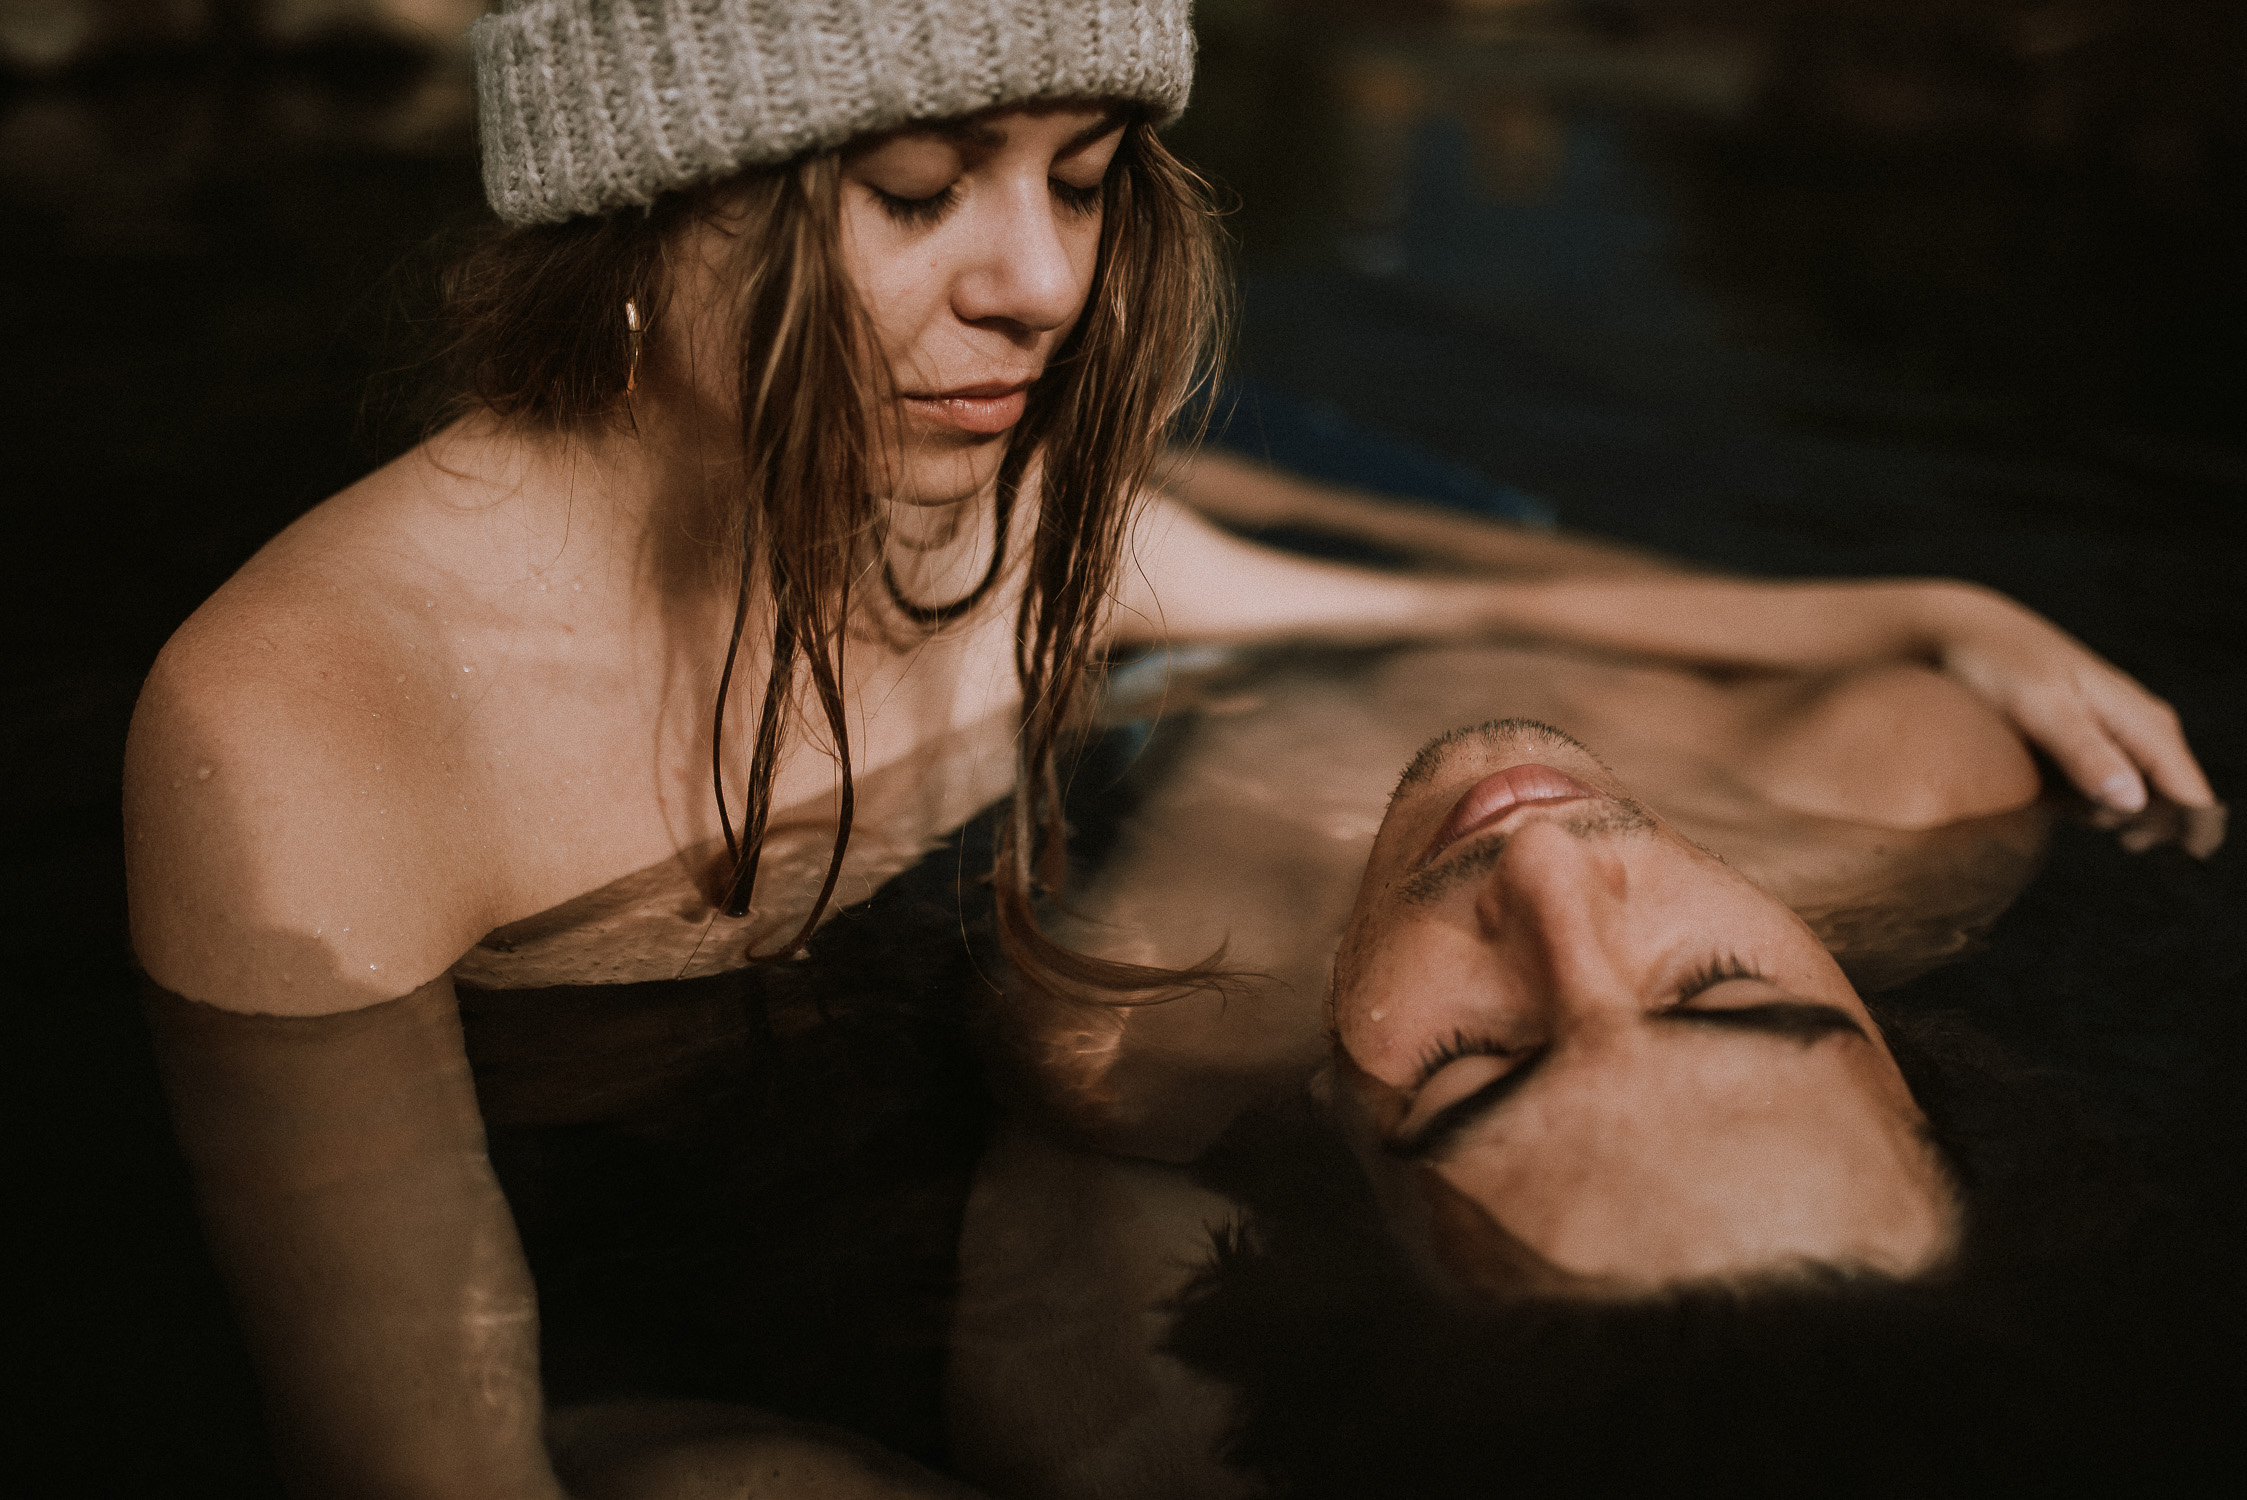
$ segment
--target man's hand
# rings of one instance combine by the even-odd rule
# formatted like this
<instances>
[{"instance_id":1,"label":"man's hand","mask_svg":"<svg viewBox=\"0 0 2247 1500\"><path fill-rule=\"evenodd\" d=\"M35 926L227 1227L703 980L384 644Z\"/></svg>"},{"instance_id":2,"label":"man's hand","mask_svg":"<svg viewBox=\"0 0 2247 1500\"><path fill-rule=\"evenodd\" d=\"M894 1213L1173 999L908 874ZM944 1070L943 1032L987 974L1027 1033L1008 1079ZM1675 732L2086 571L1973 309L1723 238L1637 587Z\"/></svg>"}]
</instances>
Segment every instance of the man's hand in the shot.
<instances>
[{"instance_id":1,"label":"man's hand","mask_svg":"<svg viewBox=\"0 0 2247 1500\"><path fill-rule=\"evenodd\" d=\"M2121 826L2125 845L2140 849L2172 838L2200 858L2212 853L2223 837L2223 812L2185 740L2178 717L2169 705L2042 617L1993 591L1958 583L1925 584L1923 625L1934 662L2000 710L2030 743L2041 749L2102 812L2102 823Z\"/></svg>"}]
</instances>

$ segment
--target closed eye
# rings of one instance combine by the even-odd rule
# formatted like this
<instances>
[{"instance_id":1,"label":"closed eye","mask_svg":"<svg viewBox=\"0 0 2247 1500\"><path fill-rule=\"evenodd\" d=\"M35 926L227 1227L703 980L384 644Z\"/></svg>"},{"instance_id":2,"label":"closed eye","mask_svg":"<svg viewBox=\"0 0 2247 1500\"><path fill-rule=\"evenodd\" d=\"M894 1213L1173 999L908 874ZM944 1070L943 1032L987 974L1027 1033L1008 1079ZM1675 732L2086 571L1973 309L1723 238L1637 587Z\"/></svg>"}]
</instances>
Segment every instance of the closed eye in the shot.
<instances>
[{"instance_id":1,"label":"closed eye","mask_svg":"<svg viewBox=\"0 0 2247 1500\"><path fill-rule=\"evenodd\" d=\"M1448 1039L1431 1047L1419 1062L1413 1087L1414 1091L1424 1087L1433 1076L1451 1063L1467 1056L1493 1056L1503 1058L1514 1056L1514 1050L1493 1039L1474 1036L1460 1029Z\"/></svg>"},{"instance_id":2,"label":"closed eye","mask_svg":"<svg viewBox=\"0 0 2247 1500\"><path fill-rule=\"evenodd\" d=\"M1726 955L1710 958L1684 980L1677 991L1673 1004L1682 1005L1720 984L1736 980L1765 981L1766 975L1734 956Z\"/></svg>"},{"instance_id":3,"label":"closed eye","mask_svg":"<svg viewBox=\"0 0 2247 1500\"><path fill-rule=\"evenodd\" d=\"M1491 1115L1535 1077L1551 1054L1550 1047L1539 1047L1522 1054L1512 1067L1480 1084L1465 1096L1443 1106L1415 1128L1384 1143L1389 1152L1405 1159L1438 1160L1475 1124Z\"/></svg>"},{"instance_id":4,"label":"closed eye","mask_svg":"<svg viewBox=\"0 0 2247 1500\"><path fill-rule=\"evenodd\" d=\"M1066 210L1075 216L1088 217L1099 213L1103 205L1104 193L1104 182L1096 182L1088 186L1080 187L1053 177L1048 181L1053 194Z\"/></svg>"},{"instance_id":5,"label":"closed eye","mask_svg":"<svg viewBox=\"0 0 2247 1500\"><path fill-rule=\"evenodd\" d=\"M877 202L892 221L906 227L919 228L927 227L939 221L959 199L956 182L935 194L920 198L904 197L887 192L877 187L869 187Z\"/></svg>"}]
</instances>

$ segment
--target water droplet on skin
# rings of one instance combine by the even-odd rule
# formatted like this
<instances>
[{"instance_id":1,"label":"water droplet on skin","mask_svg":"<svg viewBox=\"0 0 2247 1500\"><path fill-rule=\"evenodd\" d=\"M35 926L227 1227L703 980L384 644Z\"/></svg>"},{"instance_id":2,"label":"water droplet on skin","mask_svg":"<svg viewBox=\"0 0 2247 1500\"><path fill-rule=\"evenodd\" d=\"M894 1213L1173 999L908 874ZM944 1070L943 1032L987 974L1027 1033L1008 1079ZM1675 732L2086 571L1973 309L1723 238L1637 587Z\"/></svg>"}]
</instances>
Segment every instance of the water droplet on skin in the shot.
<instances>
[{"instance_id":1,"label":"water droplet on skin","mask_svg":"<svg viewBox=\"0 0 2247 1500\"><path fill-rule=\"evenodd\" d=\"M1385 1019L1386 1014L1386 1010L1375 1010L1369 1013L1369 1019L1377 1022Z\"/></svg>"},{"instance_id":2,"label":"water droplet on skin","mask_svg":"<svg viewBox=\"0 0 2247 1500\"><path fill-rule=\"evenodd\" d=\"M471 673L475 670L472 665L463 665L461 669L463 673Z\"/></svg>"}]
</instances>

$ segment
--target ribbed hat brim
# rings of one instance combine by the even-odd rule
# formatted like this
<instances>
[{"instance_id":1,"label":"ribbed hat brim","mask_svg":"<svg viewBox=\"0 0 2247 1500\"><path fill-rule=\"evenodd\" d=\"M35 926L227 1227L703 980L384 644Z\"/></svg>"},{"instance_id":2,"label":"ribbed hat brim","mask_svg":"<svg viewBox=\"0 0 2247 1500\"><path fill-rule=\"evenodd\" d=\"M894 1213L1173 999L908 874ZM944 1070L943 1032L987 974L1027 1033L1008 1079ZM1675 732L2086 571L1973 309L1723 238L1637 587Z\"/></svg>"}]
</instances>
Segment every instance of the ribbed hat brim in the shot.
<instances>
[{"instance_id":1,"label":"ribbed hat brim","mask_svg":"<svg viewBox=\"0 0 2247 1500\"><path fill-rule=\"evenodd\" d=\"M916 120L953 118L1004 104L1068 98L1115 98L1145 103L1164 124L1185 108L1195 58L1188 0L570 0L530 0L479 20L472 29L485 186L492 207L511 224L550 222L649 202L666 190L789 159Z\"/></svg>"}]
</instances>

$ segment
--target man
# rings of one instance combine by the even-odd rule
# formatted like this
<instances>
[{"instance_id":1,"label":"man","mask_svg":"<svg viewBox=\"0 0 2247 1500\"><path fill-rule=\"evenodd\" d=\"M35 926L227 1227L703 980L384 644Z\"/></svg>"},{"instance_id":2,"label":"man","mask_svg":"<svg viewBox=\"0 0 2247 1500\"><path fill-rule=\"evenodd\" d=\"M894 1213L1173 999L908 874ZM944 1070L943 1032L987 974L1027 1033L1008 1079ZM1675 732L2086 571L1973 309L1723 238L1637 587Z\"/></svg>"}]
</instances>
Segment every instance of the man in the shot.
<instances>
[{"instance_id":1,"label":"man","mask_svg":"<svg viewBox=\"0 0 2247 1500\"><path fill-rule=\"evenodd\" d=\"M1565 1380L1535 1398L1456 1361L1421 1358L1414 1340L1518 1308L1613 1322L1627 1348L1660 1346L1683 1307L1838 1305L1868 1288L1937 1287L1973 1258L1975 1209L1847 968L1884 983L1953 955L2009 901L2033 868L2046 824L2034 765L2009 729L1944 678L1899 667L1822 680L1734 679L1506 646L1286 658L1246 673L1204 663L1143 691L1196 713L1141 754L1137 804L1080 897L1067 936L1110 957L1179 966L1220 947L1230 985L1105 1012L1016 993L1001 1036L1019 1116L988 1153L967 1222L951 1378L954 1439L970 1476L1001 1492L1231 1496L1306 1473L1253 1443L1259 1423L1328 1436L1354 1454L1414 1452L1413 1414L1445 1410L1475 1432L1507 1430L1499 1410L1552 1414ZM1284 1295L1259 1271L1314 1243ZM1622 1359L1584 1374L1594 1391L1635 1379ZM1427 738L1482 709L1516 716ZM1383 1457L1333 1492L1370 1493ZM1682 1381L1700 1367L1651 1361Z\"/></svg>"}]
</instances>

